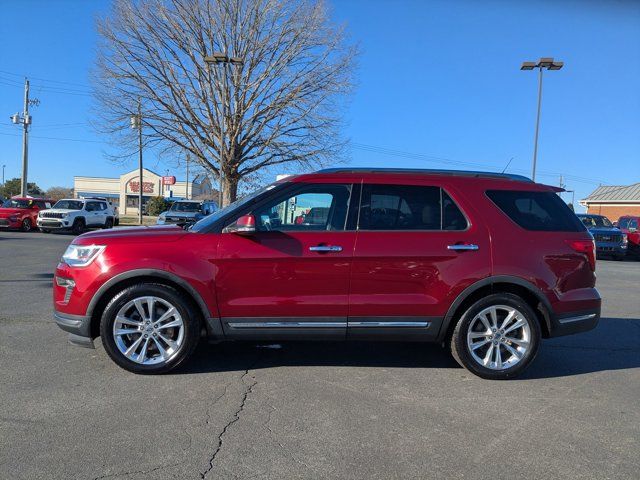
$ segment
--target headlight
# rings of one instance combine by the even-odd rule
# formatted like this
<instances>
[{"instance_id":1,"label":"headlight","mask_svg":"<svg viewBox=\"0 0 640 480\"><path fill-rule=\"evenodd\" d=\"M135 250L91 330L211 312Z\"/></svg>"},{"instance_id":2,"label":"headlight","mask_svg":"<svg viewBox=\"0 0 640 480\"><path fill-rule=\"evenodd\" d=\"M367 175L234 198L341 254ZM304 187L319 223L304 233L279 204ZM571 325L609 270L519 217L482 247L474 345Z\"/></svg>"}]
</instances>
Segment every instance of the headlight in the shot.
<instances>
[{"instance_id":1,"label":"headlight","mask_svg":"<svg viewBox=\"0 0 640 480\"><path fill-rule=\"evenodd\" d=\"M622 237L622 242L623 244L627 244L628 242L628 236L625 234L623 234Z\"/></svg>"},{"instance_id":2,"label":"headlight","mask_svg":"<svg viewBox=\"0 0 640 480\"><path fill-rule=\"evenodd\" d=\"M62 218L66 218L70 215L67 213L62 213L61 219Z\"/></svg>"},{"instance_id":3,"label":"headlight","mask_svg":"<svg viewBox=\"0 0 640 480\"><path fill-rule=\"evenodd\" d=\"M70 266L79 267L83 267L87 266L95 260L95 258L103 252L106 246L102 245L90 245L86 246L80 245L70 245L62 256L62 261Z\"/></svg>"}]
</instances>

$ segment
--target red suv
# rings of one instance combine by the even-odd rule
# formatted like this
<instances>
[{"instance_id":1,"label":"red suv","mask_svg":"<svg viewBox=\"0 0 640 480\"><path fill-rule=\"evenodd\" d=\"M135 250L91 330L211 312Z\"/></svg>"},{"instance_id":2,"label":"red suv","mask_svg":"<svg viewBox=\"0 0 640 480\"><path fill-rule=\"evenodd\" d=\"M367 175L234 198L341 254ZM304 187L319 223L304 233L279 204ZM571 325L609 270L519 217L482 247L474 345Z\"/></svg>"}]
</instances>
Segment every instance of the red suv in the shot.
<instances>
[{"instance_id":1,"label":"red suv","mask_svg":"<svg viewBox=\"0 0 640 480\"><path fill-rule=\"evenodd\" d=\"M635 256L640 258L640 232L639 228L640 222L640 216L635 216L627 215L619 218L617 225L622 232L627 235L628 246L627 253L630 255Z\"/></svg>"},{"instance_id":2,"label":"red suv","mask_svg":"<svg viewBox=\"0 0 640 480\"><path fill-rule=\"evenodd\" d=\"M558 190L515 175L447 171L331 169L279 181L187 227L146 227L90 233L77 237L64 254L55 272L54 296L55 320L75 344L90 346L99 335L109 356L121 367L137 373L163 373L187 361L202 335L218 340L389 340L435 342L449 345L456 361L483 378L504 379L520 374L535 357L541 339L594 329L600 317L601 299L595 287L595 245L587 229L556 194ZM307 223L297 220L314 209L325 212Z\"/></svg>"},{"instance_id":3,"label":"red suv","mask_svg":"<svg viewBox=\"0 0 640 480\"><path fill-rule=\"evenodd\" d=\"M39 210L50 209L53 202L47 199L41 199L25 197L14 197L5 201L0 207L0 228L15 229L19 229L26 232L30 231L36 227Z\"/></svg>"}]
</instances>

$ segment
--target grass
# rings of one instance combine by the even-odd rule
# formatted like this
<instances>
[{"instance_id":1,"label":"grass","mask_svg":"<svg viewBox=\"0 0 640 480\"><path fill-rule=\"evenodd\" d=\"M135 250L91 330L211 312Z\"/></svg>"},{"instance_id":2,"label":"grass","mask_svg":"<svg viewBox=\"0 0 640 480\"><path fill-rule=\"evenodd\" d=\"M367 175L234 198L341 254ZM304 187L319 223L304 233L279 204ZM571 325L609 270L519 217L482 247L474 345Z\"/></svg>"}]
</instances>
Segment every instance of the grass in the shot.
<instances>
[{"instance_id":1,"label":"grass","mask_svg":"<svg viewBox=\"0 0 640 480\"><path fill-rule=\"evenodd\" d=\"M139 219L137 215L133 216L120 216L119 223L120 226L139 226ZM155 225L158 217L156 216L143 216L143 225Z\"/></svg>"}]
</instances>

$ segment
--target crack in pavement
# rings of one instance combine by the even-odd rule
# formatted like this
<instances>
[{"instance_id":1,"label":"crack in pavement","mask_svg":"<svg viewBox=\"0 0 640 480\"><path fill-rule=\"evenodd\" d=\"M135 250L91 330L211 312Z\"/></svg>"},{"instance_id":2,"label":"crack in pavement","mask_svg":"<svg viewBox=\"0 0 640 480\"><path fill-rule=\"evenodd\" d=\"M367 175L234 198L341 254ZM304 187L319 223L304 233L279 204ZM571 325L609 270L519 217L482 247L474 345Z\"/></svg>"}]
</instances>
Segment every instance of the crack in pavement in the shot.
<instances>
[{"instance_id":1,"label":"crack in pavement","mask_svg":"<svg viewBox=\"0 0 640 480\"><path fill-rule=\"evenodd\" d=\"M222 429L218 436L218 443L216 448L209 459L209 465L204 471L200 473L200 478L205 479L208 474L212 471L217 456L222 448L224 435L232 425L240 420L241 413L244 409L248 397L252 392L253 388L257 383L255 376L251 376L252 382L247 386L245 382L246 377L250 376L249 372L252 370L257 362L257 359L251 366L246 369L240 379L241 381L246 387L242 395L240 404L234 413L230 421Z\"/></svg>"}]
</instances>

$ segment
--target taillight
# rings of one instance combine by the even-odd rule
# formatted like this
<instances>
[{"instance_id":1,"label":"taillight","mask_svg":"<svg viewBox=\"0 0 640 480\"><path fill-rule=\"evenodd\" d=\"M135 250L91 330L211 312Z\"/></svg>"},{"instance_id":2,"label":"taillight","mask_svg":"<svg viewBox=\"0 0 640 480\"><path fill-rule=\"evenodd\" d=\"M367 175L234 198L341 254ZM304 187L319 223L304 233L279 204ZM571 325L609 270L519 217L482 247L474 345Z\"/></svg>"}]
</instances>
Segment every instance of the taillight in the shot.
<instances>
[{"instance_id":1,"label":"taillight","mask_svg":"<svg viewBox=\"0 0 640 480\"><path fill-rule=\"evenodd\" d=\"M586 255L592 270L595 271L596 267L596 251L595 242L592 240L567 240L566 243L575 251Z\"/></svg>"}]
</instances>

